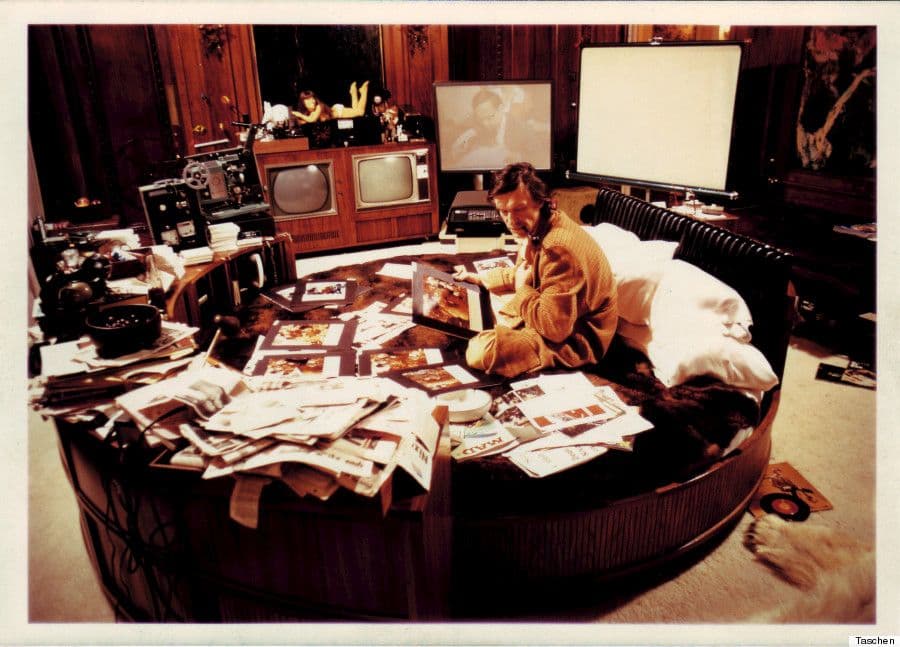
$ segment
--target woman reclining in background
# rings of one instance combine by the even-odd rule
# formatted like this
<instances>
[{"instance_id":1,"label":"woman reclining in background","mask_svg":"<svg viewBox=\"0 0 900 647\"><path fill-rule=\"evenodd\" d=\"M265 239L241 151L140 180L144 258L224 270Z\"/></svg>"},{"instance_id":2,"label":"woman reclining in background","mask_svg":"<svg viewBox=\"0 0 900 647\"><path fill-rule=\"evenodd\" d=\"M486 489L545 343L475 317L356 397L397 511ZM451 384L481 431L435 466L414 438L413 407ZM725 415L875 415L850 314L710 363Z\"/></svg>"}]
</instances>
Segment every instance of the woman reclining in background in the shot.
<instances>
[{"instance_id":1,"label":"woman reclining in background","mask_svg":"<svg viewBox=\"0 0 900 647\"><path fill-rule=\"evenodd\" d=\"M299 98L299 106L297 110L292 111L292 114L303 122L310 123L337 118L349 118L363 116L365 111L369 81L364 81L357 91L356 81L352 83L349 90L351 101L351 106L347 107L342 104L335 104L330 107L321 101L313 91L307 90L301 91Z\"/></svg>"}]
</instances>

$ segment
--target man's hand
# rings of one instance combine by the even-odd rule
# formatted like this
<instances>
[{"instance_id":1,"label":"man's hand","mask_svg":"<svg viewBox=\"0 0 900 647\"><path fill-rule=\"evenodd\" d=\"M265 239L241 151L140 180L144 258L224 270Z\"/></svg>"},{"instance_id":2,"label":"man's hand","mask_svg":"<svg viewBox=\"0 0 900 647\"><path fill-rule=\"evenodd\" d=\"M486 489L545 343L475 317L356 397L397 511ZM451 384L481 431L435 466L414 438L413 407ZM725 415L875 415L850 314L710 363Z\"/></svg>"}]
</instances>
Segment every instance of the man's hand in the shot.
<instances>
[{"instance_id":1,"label":"man's hand","mask_svg":"<svg viewBox=\"0 0 900 647\"><path fill-rule=\"evenodd\" d=\"M515 290L517 291L524 285L528 283L532 273L532 265L526 261L524 261L517 266L515 274L514 283Z\"/></svg>"},{"instance_id":2,"label":"man's hand","mask_svg":"<svg viewBox=\"0 0 900 647\"><path fill-rule=\"evenodd\" d=\"M480 277L477 273L470 272L466 270L458 270L453 276L453 278L459 281L463 281L472 283L478 285L482 285L482 281Z\"/></svg>"}]
</instances>

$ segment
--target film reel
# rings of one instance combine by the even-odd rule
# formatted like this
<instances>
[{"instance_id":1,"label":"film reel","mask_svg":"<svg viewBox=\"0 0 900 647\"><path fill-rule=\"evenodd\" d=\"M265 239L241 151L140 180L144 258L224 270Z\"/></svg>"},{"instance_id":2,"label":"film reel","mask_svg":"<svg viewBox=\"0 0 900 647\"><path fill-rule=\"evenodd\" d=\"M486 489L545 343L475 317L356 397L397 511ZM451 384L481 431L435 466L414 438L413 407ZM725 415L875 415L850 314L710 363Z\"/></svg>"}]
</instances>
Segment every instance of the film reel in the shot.
<instances>
[{"instance_id":1,"label":"film reel","mask_svg":"<svg viewBox=\"0 0 900 647\"><path fill-rule=\"evenodd\" d=\"M209 169L203 163L194 161L190 163L183 169L182 178L185 182L187 186L195 190L202 190L208 186L210 179Z\"/></svg>"}]
</instances>

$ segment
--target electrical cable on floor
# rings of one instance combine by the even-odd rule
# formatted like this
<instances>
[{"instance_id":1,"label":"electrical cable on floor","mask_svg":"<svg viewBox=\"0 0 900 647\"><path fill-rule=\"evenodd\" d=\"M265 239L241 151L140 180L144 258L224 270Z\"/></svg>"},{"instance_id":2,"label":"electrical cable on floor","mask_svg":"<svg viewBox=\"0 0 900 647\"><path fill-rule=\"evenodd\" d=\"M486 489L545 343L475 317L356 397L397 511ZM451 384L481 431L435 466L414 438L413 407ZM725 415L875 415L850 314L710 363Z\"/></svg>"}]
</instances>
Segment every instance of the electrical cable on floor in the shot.
<instances>
[{"instance_id":1,"label":"electrical cable on floor","mask_svg":"<svg viewBox=\"0 0 900 647\"><path fill-rule=\"evenodd\" d=\"M175 583L170 580L167 588L155 577L155 564L150 563L148 556L155 550L151 540L164 526L155 505L151 507L158 526L149 533L148 543L141 538L140 523L141 500L137 492L128 492L110 471L103 470L102 483L107 504L103 519L110 548L108 563L114 583L127 594L127 599L134 599L126 576L140 572L143 576L151 608L151 619L160 621L182 620L173 608ZM112 446L113 441L121 441L119 447L119 464L127 469L132 460L132 455L140 446L151 428L164 419L186 410L188 405L182 405L160 415L138 432L136 438L128 439L120 438L121 427L117 426L103 441L105 445ZM114 531L124 545L120 554L117 548L117 543L113 537ZM118 615L122 607L117 596L114 612ZM124 513L124 520L119 518L119 509ZM168 549L168 539L163 547Z\"/></svg>"}]
</instances>

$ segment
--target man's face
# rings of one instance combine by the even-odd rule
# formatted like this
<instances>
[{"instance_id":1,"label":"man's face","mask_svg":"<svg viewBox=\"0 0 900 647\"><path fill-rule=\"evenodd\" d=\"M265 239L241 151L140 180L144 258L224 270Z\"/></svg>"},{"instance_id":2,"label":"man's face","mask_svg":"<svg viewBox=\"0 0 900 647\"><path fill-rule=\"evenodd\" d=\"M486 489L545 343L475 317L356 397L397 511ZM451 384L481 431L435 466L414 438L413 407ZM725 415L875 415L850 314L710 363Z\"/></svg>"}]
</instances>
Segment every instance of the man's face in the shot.
<instances>
[{"instance_id":1,"label":"man's face","mask_svg":"<svg viewBox=\"0 0 900 647\"><path fill-rule=\"evenodd\" d=\"M502 120L502 115L499 104L489 100L480 102L474 109L474 114L477 121L482 126L487 129L498 129Z\"/></svg>"},{"instance_id":2,"label":"man's face","mask_svg":"<svg viewBox=\"0 0 900 647\"><path fill-rule=\"evenodd\" d=\"M533 199L526 187L520 183L516 189L508 193L496 195L494 199L494 203L507 227L514 236L522 238L531 234L534 230L539 218L541 204Z\"/></svg>"}]
</instances>

